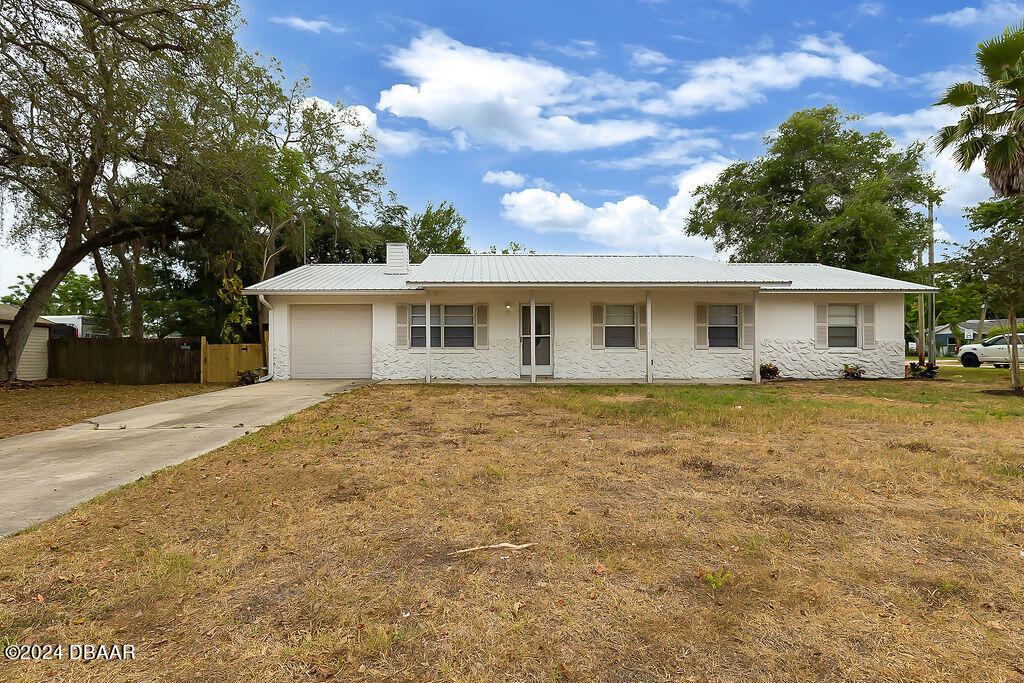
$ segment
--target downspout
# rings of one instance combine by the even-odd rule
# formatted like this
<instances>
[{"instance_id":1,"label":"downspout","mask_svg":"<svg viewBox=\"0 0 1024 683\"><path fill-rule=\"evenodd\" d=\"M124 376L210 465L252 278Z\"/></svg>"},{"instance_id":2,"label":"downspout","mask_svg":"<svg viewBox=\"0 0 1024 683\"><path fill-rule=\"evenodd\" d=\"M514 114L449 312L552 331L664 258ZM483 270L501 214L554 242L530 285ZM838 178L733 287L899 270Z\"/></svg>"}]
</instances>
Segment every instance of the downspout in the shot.
<instances>
[{"instance_id":1,"label":"downspout","mask_svg":"<svg viewBox=\"0 0 1024 683\"><path fill-rule=\"evenodd\" d=\"M273 378L272 367L273 369L272 351L273 347L270 342L271 318L273 312L273 308L266 299L264 295L260 294L258 298L259 303L267 308L269 313L268 318L267 358L267 374L256 381L261 382L269 381Z\"/></svg>"}]
</instances>

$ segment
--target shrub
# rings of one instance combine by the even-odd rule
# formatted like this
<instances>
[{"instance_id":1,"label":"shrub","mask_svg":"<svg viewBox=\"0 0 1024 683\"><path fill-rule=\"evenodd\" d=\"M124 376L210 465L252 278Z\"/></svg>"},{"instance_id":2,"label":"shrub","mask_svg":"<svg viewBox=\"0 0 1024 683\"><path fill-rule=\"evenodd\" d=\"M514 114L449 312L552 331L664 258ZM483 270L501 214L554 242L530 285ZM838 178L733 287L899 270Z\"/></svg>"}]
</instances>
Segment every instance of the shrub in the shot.
<instances>
[{"instance_id":1,"label":"shrub","mask_svg":"<svg viewBox=\"0 0 1024 683\"><path fill-rule=\"evenodd\" d=\"M843 377L846 379L862 379L866 373L866 370L855 364L843 364Z\"/></svg>"},{"instance_id":2,"label":"shrub","mask_svg":"<svg viewBox=\"0 0 1024 683\"><path fill-rule=\"evenodd\" d=\"M241 386L251 385L257 382L260 376L258 370L248 369L238 372L238 385Z\"/></svg>"},{"instance_id":3,"label":"shrub","mask_svg":"<svg viewBox=\"0 0 1024 683\"><path fill-rule=\"evenodd\" d=\"M759 370L760 376L762 380L773 380L778 378L780 373L779 369L776 365L769 363L761 364Z\"/></svg>"},{"instance_id":4,"label":"shrub","mask_svg":"<svg viewBox=\"0 0 1024 683\"><path fill-rule=\"evenodd\" d=\"M920 379L933 379L937 377L938 373L938 366L933 363L920 364L916 362L911 362L909 366L908 376L911 378Z\"/></svg>"}]
</instances>

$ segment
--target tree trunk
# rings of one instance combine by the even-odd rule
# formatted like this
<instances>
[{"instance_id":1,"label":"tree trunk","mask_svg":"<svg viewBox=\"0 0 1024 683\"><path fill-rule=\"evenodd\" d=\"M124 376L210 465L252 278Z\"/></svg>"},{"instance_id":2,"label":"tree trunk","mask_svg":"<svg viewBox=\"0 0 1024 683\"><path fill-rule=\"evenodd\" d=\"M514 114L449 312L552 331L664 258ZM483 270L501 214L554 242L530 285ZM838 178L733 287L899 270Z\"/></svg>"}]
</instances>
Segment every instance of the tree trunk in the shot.
<instances>
[{"instance_id":1,"label":"tree trunk","mask_svg":"<svg viewBox=\"0 0 1024 683\"><path fill-rule=\"evenodd\" d=\"M977 331L977 335L976 343L981 343L984 339L984 331L985 320L987 313L987 302L982 304L981 311Z\"/></svg>"},{"instance_id":2,"label":"tree trunk","mask_svg":"<svg viewBox=\"0 0 1024 683\"><path fill-rule=\"evenodd\" d=\"M1020 395L1024 396L1024 388L1022 388L1020 370L1019 347L1021 340L1017 327L1016 310L1016 302L1011 301L1009 308L1010 340L1010 364L1011 388L1014 394Z\"/></svg>"},{"instance_id":3,"label":"tree trunk","mask_svg":"<svg viewBox=\"0 0 1024 683\"><path fill-rule=\"evenodd\" d=\"M121 267L122 276L129 298L129 336L134 339L141 339L143 335L142 313L136 267L139 263L137 240L132 243L132 254L130 260L126 254L124 247L112 250L119 262Z\"/></svg>"},{"instance_id":4,"label":"tree trunk","mask_svg":"<svg viewBox=\"0 0 1024 683\"><path fill-rule=\"evenodd\" d=\"M53 265L39 279L20 308L0 344L0 382L7 382L16 378L16 371L21 355L36 321L57 287L74 267L76 261L68 258L62 253Z\"/></svg>"},{"instance_id":5,"label":"tree trunk","mask_svg":"<svg viewBox=\"0 0 1024 683\"><path fill-rule=\"evenodd\" d=\"M117 311L116 303L107 272L99 249L93 252L94 262L100 282L105 304L107 311L108 331L110 336L114 338L118 338L122 336L121 326Z\"/></svg>"}]
</instances>

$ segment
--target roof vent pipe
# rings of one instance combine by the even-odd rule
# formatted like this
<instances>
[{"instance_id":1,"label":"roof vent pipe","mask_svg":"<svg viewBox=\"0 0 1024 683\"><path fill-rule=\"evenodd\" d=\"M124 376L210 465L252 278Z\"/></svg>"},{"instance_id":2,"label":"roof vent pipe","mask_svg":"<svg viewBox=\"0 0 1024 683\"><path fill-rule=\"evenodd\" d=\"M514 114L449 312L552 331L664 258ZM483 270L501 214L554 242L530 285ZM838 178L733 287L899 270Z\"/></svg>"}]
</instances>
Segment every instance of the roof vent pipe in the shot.
<instances>
[{"instance_id":1,"label":"roof vent pipe","mask_svg":"<svg viewBox=\"0 0 1024 683\"><path fill-rule=\"evenodd\" d=\"M386 267L384 273L392 275L401 275L409 273L409 266L410 262L409 251L407 243L388 242L386 246Z\"/></svg>"}]
</instances>

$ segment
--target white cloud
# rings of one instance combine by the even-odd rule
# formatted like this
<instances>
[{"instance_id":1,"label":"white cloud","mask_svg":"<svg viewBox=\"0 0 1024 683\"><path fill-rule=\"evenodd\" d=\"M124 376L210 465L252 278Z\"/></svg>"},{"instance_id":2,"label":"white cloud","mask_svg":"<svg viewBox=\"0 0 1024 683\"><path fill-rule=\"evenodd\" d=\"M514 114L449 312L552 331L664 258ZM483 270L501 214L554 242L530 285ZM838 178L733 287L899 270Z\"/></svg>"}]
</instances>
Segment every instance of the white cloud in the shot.
<instances>
[{"instance_id":1,"label":"white cloud","mask_svg":"<svg viewBox=\"0 0 1024 683\"><path fill-rule=\"evenodd\" d=\"M990 25L1007 24L1018 21L1024 13L1024 6L1011 2L990 1L985 3L980 7L965 7L961 9L931 16L924 20L928 23L943 24L955 27L965 27L979 25Z\"/></svg>"},{"instance_id":2,"label":"white cloud","mask_svg":"<svg viewBox=\"0 0 1024 683\"><path fill-rule=\"evenodd\" d=\"M861 2L857 7L857 11L858 15L876 17L881 16L885 10L884 4L880 2Z\"/></svg>"},{"instance_id":3,"label":"white cloud","mask_svg":"<svg viewBox=\"0 0 1024 683\"><path fill-rule=\"evenodd\" d=\"M938 209L939 213L956 218L961 216L964 208L985 200L993 195L983 172L983 167L980 162L968 173L961 172L948 151L935 155L929 145L929 165L935 176L937 184L947 190L943 203ZM883 128L902 145L915 140L929 141L941 126L955 124L958 118L957 111L941 107L926 107L907 114L895 114L876 113L864 117L859 124L866 129Z\"/></svg>"},{"instance_id":4,"label":"white cloud","mask_svg":"<svg viewBox=\"0 0 1024 683\"><path fill-rule=\"evenodd\" d=\"M722 145L718 139L702 135L681 133L682 137L654 144L641 155L616 159L602 160L595 163L596 167L626 170L635 170L648 167L662 167L673 166L680 167L691 166L703 161L703 153L718 150Z\"/></svg>"},{"instance_id":5,"label":"white cloud","mask_svg":"<svg viewBox=\"0 0 1024 683\"><path fill-rule=\"evenodd\" d=\"M495 184L508 189L522 188L528 181L528 176L508 170L500 171L487 171L482 178L482 182L489 184Z\"/></svg>"},{"instance_id":6,"label":"white cloud","mask_svg":"<svg viewBox=\"0 0 1024 683\"><path fill-rule=\"evenodd\" d=\"M892 75L886 68L848 47L837 34L823 36L807 36L799 43L798 49L778 54L764 54L735 58L717 58L696 63L689 68L689 78L663 98L645 103L644 110L652 113L685 115L707 110L729 111L744 108L765 100L765 92L772 90L793 90L809 78L837 79L860 85L879 86L892 79Z\"/></svg>"},{"instance_id":7,"label":"white cloud","mask_svg":"<svg viewBox=\"0 0 1024 683\"><path fill-rule=\"evenodd\" d=\"M644 252L685 253L703 256L714 256L713 246L703 238L686 236L683 232L683 226L693 202L693 192L700 185L712 181L728 163L724 158L698 164L677 178L677 191L664 208L659 208L641 195L632 195L616 202L606 202L598 207L591 207L575 199L571 195L533 188L505 194L502 198L503 216L518 225L540 232L563 232L577 235L580 239L614 249Z\"/></svg>"},{"instance_id":8,"label":"white cloud","mask_svg":"<svg viewBox=\"0 0 1024 683\"><path fill-rule=\"evenodd\" d=\"M583 123L571 113L626 106L622 91L628 83L606 73L584 78L541 61L469 46L452 39L439 30L427 30L391 56L388 64L412 80L414 84L397 84L381 92L378 107L399 116L421 118L435 128L461 132L470 139L499 145L512 150L574 151L612 146L655 136L661 128L650 120L604 119ZM651 88L654 84L634 85L629 93Z\"/></svg>"},{"instance_id":9,"label":"white cloud","mask_svg":"<svg viewBox=\"0 0 1024 683\"><path fill-rule=\"evenodd\" d=\"M430 138L416 131L404 131L381 127L379 123L377 113L362 105L351 105L345 108L343 113L332 103L318 97L307 97L304 102L304 106L317 106L326 111L332 111L349 134L358 135L363 129L376 140L376 152L390 156L404 156L425 148L438 149L447 146L443 141Z\"/></svg>"},{"instance_id":10,"label":"white cloud","mask_svg":"<svg viewBox=\"0 0 1024 683\"><path fill-rule=\"evenodd\" d=\"M673 59L658 51L641 46L631 46L630 62L632 66L638 69L647 70L656 73L662 72L670 65L674 63Z\"/></svg>"},{"instance_id":11,"label":"white cloud","mask_svg":"<svg viewBox=\"0 0 1024 683\"><path fill-rule=\"evenodd\" d=\"M270 18L270 22L281 24L297 30L307 31L319 34L323 31L339 34L344 32L345 28L334 24L323 17L317 19L309 20L292 15L285 17L281 17L275 16Z\"/></svg>"},{"instance_id":12,"label":"white cloud","mask_svg":"<svg viewBox=\"0 0 1024 683\"><path fill-rule=\"evenodd\" d=\"M431 139L416 131L403 131L380 127L377 114L363 105L351 105L350 108L354 110L362 124L377 141L377 151L385 155L400 156L411 154L423 148L437 148L442 146L439 141Z\"/></svg>"},{"instance_id":13,"label":"white cloud","mask_svg":"<svg viewBox=\"0 0 1024 683\"><path fill-rule=\"evenodd\" d=\"M906 79L909 84L920 86L928 91L929 95L938 98L954 83L977 80L978 76L977 72L967 67L951 67L941 70L923 73L919 76Z\"/></svg>"},{"instance_id":14,"label":"white cloud","mask_svg":"<svg viewBox=\"0 0 1024 683\"><path fill-rule=\"evenodd\" d=\"M599 57L601 53L598 45L595 41L587 40L574 39L564 45L555 45L549 44L543 41L537 41L537 45L542 48L555 51L572 58L579 59L593 59Z\"/></svg>"}]
</instances>

